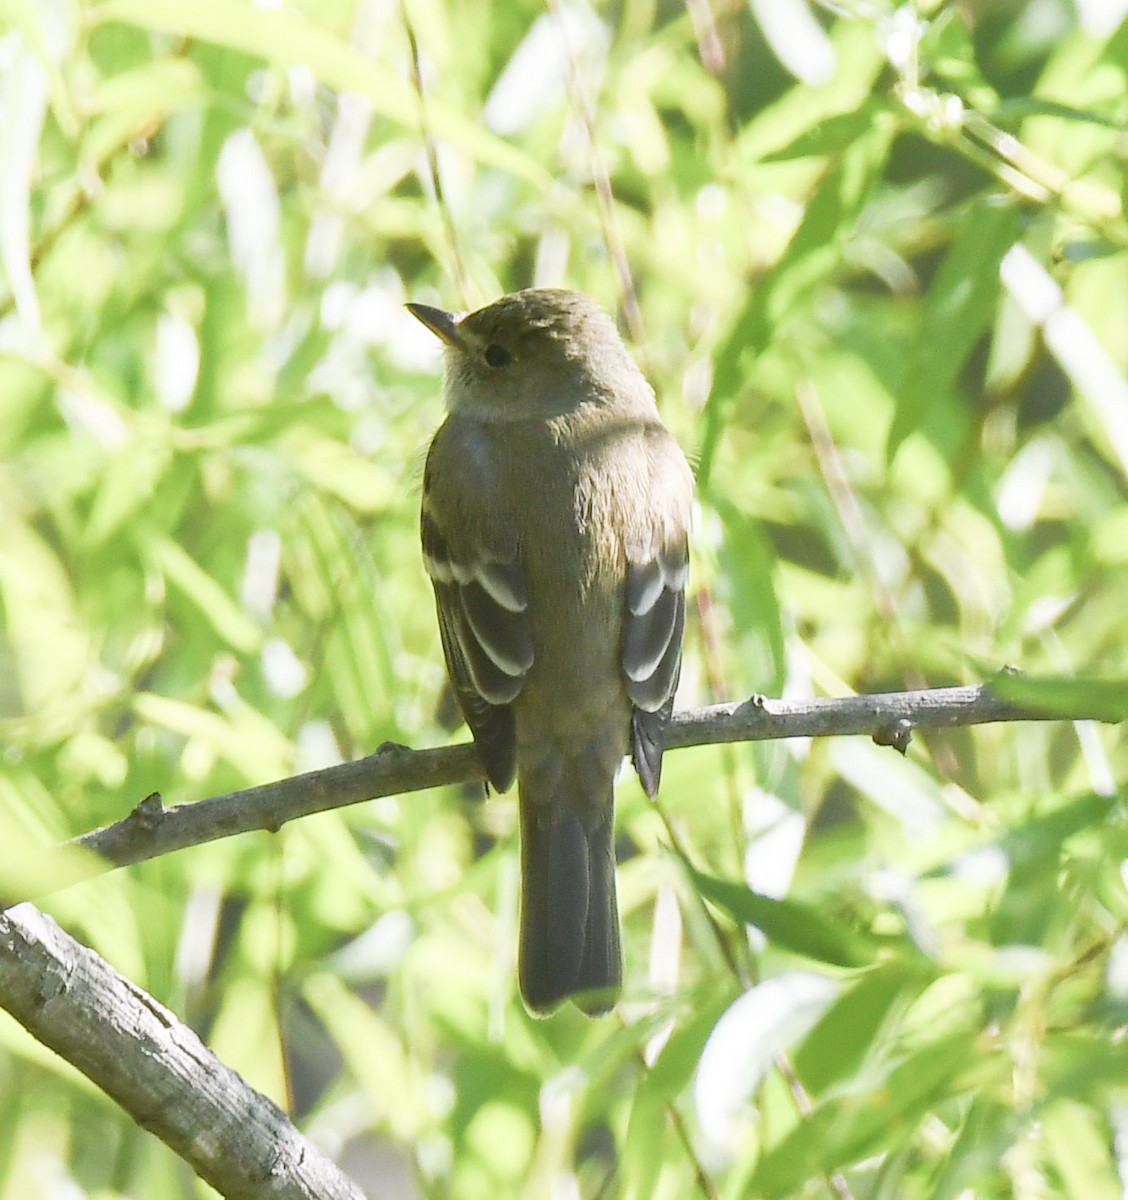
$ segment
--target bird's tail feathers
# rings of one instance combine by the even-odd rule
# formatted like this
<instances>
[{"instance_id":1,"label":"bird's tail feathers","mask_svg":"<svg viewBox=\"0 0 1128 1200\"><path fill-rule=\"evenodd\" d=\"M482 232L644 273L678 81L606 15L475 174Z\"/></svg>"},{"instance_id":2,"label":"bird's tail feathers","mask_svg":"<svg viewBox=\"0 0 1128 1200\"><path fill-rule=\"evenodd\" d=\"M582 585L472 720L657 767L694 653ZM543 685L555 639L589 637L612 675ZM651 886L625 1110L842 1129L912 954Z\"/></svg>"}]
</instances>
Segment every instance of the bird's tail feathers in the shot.
<instances>
[{"instance_id":1,"label":"bird's tail feathers","mask_svg":"<svg viewBox=\"0 0 1128 1200\"><path fill-rule=\"evenodd\" d=\"M616 892L613 820L613 770L607 773L590 753L565 756L555 749L534 766L520 769L522 897L519 975L522 994L532 1012L548 1013L569 997L590 1016L606 1012L615 1004L621 985L622 969Z\"/></svg>"}]
</instances>

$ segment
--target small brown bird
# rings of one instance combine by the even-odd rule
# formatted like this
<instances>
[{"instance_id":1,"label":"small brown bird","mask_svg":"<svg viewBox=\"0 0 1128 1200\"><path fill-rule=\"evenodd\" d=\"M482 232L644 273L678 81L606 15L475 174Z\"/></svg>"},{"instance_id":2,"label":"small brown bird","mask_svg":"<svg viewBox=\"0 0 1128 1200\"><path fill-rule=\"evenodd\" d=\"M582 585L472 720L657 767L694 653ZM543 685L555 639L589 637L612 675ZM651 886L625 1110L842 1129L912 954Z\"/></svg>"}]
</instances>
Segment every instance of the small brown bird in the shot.
<instances>
[{"instance_id":1,"label":"small brown bird","mask_svg":"<svg viewBox=\"0 0 1128 1200\"><path fill-rule=\"evenodd\" d=\"M607 1011L616 1001L622 976L613 837L613 778L628 749L647 795L657 792L665 737L679 675L693 482L686 458L659 418L652 390L628 354L610 317L589 298L568 290L533 289L514 293L462 318L418 303L407 307L446 344L446 419L432 440L425 466L421 529L425 565L434 587L447 671L492 787L503 792L518 777L521 834L522 892L519 975L522 994L530 1010L544 1014L569 997L591 1015Z\"/></svg>"}]
</instances>

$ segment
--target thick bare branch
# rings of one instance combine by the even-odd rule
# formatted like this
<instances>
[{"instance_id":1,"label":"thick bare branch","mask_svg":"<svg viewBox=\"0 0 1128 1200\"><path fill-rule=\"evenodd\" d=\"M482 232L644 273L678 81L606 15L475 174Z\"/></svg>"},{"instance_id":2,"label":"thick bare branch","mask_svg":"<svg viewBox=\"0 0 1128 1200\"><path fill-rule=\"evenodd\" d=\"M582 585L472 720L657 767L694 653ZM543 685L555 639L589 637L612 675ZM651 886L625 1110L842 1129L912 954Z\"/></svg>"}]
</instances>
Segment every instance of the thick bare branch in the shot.
<instances>
[{"instance_id":1,"label":"thick bare branch","mask_svg":"<svg viewBox=\"0 0 1128 1200\"><path fill-rule=\"evenodd\" d=\"M49 917L26 903L0 915L0 1004L38 1040L51 1048L99 1086L139 1123L176 1151L204 1179L231 1200L363 1200L364 1193L297 1129L281 1110L215 1057L175 1015L116 971L96 953L71 938Z\"/></svg>"}]
</instances>

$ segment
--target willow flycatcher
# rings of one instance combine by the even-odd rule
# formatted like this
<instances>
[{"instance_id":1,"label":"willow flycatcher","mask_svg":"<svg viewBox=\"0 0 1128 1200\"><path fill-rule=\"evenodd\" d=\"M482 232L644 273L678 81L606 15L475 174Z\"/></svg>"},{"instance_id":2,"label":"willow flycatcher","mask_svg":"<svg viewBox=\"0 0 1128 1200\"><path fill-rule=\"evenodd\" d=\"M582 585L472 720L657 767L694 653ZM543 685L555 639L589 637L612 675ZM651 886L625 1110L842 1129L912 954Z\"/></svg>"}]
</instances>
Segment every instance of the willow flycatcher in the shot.
<instances>
[{"instance_id":1,"label":"willow flycatcher","mask_svg":"<svg viewBox=\"0 0 1128 1200\"><path fill-rule=\"evenodd\" d=\"M512 294L462 318L419 303L407 306L446 346L444 393L449 413L430 446L425 466L421 526L424 561L433 585L447 671L491 785L504 792L518 775L522 882L519 980L527 1007L543 1014L570 997L588 1014L605 1013L616 1001L622 976L613 833L613 785L617 768L628 749L647 795L657 792L666 731L679 678L693 481L685 456L660 420L651 388L627 352L610 317L585 295L567 290L532 289Z\"/></svg>"}]
</instances>

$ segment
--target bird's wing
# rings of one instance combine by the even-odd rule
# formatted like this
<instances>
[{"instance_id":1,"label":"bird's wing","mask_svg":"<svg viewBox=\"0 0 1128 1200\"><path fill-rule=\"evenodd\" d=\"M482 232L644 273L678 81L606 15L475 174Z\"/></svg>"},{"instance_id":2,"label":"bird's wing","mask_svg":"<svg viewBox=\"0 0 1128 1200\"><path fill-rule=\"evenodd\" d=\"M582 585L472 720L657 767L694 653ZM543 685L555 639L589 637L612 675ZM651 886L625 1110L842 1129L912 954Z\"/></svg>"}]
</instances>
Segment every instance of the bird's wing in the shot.
<instances>
[{"instance_id":1,"label":"bird's wing","mask_svg":"<svg viewBox=\"0 0 1128 1200\"><path fill-rule=\"evenodd\" d=\"M657 794L665 736L679 679L685 616L685 594L688 571L688 530L693 482L683 456L670 435L662 431L657 440L659 452L653 464L653 490L658 498L649 504L643 530L628 543L625 609L622 648L622 667L629 696L634 706L631 735L632 757L647 795Z\"/></svg>"},{"instance_id":2,"label":"bird's wing","mask_svg":"<svg viewBox=\"0 0 1128 1200\"><path fill-rule=\"evenodd\" d=\"M490 783L500 791L511 785L515 770L515 734L511 703L520 691L533 661L533 644L525 576L516 557L516 541L500 524L504 507L487 504L490 482L483 479L477 488L464 458L459 472L443 470L443 456L459 453L458 441L439 432L429 454L425 473L421 528L424 563L435 592L441 638L448 674L460 707L471 730ZM464 481L457 494L450 488L451 479Z\"/></svg>"}]
</instances>

